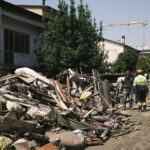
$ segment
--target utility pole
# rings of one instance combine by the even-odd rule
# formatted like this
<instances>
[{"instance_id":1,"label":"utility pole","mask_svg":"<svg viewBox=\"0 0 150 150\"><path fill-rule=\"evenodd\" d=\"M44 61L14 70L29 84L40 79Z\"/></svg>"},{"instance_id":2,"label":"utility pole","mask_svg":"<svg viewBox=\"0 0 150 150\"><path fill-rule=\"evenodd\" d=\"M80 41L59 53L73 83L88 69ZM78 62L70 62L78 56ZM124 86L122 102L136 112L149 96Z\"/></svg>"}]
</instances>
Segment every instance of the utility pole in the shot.
<instances>
[{"instance_id":1,"label":"utility pole","mask_svg":"<svg viewBox=\"0 0 150 150\"><path fill-rule=\"evenodd\" d=\"M47 0L42 0L42 5L45 6L45 1Z\"/></svg>"}]
</instances>

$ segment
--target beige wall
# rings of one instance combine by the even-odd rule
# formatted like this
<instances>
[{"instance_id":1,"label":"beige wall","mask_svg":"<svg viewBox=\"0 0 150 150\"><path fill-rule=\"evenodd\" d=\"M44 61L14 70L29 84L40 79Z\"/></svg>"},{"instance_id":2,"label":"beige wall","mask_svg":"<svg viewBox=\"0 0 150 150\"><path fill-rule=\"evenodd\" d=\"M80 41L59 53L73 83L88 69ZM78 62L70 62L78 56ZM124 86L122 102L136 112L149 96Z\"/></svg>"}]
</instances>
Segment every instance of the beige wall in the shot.
<instances>
[{"instance_id":1,"label":"beige wall","mask_svg":"<svg viewBox=\"0 0 150 150\"><path fill-rule=\"evenodd\" d=\"M23 8L29 11L33 12L42 16L43 14L42 8L28 8L24 7L26 8L22 7Z\"/></svg>"},{"instance_id":2,"label":"beige wall","mask_svg":"<svg viewBox=\"0 0 150 150\"><path fill-rule=\"evenodd\" d=\"M117 59L118 55L124 51L124 46L122 45L120 45L116 43L109 41L105 40L104 43L104 48L107 52L108 53L108 57L107 61L111 63L112 63Z\"/></svg>"},{"instance_id":3,"label":"beige wall","mask_svg":"<svg viewBox=\"0 0 150 150\"><path fill-rule=\"evenodd\" d=\"M54 13L50 13L51 9L49 8L44 7L46 8L35 8L37 7L31 8L30 6L28 7L20 6L23 8L27 10L42 16L46 15L44 16L47 17L53 20L54 20L56 16L56 12L54 10Z\"/></svg>"}]
</instances>

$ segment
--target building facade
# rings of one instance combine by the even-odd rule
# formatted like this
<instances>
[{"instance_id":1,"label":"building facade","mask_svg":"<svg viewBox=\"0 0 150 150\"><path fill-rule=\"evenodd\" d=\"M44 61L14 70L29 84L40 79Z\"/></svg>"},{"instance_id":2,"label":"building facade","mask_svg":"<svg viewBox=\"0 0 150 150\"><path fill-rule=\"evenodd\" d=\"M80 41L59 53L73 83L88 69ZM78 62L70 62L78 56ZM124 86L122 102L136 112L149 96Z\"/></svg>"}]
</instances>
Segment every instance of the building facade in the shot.
<instances>
[{"instance_id":1,"label":"building facade","mask_svg":"<svg viewBox=\"0 0 150 150\"><path fill-rule=\"evenodd\" d=\"M42 22L42 16L39 15L28 11L15 5L6 2L2 0L0 3L0 65L3 66L14 67L23 66L32 67L36 67L39 65L38 64L35 52L40 46L39 41L38 43L38 38L41 33L45 28L45 27Z\"/></svg>"},{"instance_id":2,"label":"building facade","mask_svg":"<svg viewBox=\"0 0 150 150\"><path fill-rule=\"evenodd\" d=\"M44 16L52 20L53 21L54 20L56 16L57 10L49 6L41 5L18 5L18 6L27 10L31 12L35 13L39 15Z\"/></svg>"},{"instance_id":3,"label":"building facade","mask_svg":"<svg viewBox=\"0 0 150 150\"><path fill-rule=\"evenodd\" d=\"M125 43L121 43L113 41L106 39L104 39L103 42L100 43L100 45L103 45L104 49L108 56L107 60L109 63L113 63L117 59L119 54L123 52L124 52L125 48L128 48L136 50L138 52L137 50L129 46L124 44Z\"/></svg>"}]
</instances>

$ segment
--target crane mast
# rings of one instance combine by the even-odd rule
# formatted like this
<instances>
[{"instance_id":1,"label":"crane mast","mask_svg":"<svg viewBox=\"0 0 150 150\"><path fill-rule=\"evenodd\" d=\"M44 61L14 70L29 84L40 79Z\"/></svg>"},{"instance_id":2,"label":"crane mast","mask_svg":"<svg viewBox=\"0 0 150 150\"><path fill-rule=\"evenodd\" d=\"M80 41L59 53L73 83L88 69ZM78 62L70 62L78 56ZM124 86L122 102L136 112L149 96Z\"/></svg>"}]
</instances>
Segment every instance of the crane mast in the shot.
<instances>
[{"instance_id":1,"label":"crane mast","mask_svg":"<svg viewBox=\"0 0 150 150\"><path fill-rule=\"evenodd\" d=\"M103 28L107 27L120 26L126 26L127 25L128 26L137 24L141 24L142 26L142 46L144 50L145 44L145 26L149 24L147 23L150 22L150 20L143 20L141 21L136 21L125 23L124 23L112 24L114 23L110 24L103 25Z\"/></svg>"}]
</instances>

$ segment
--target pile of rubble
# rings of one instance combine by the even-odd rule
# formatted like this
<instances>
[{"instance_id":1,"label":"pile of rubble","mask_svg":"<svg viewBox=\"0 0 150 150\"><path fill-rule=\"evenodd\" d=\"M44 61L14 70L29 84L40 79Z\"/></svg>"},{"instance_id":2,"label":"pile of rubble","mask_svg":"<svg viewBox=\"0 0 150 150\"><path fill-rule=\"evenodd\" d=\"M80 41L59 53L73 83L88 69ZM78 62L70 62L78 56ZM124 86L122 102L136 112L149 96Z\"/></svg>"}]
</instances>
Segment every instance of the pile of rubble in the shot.
<instances>
[{"instance_id":1,"label":"pile of rubble","mask_svg":"<svg viewBox=\"0 0 150 150\"><path fill-rule=\"evenodd\" d=\"M32 149L41 150L45 150L52 149L50 150L75 149L84 149L85 146L102 144L110 137L116 137L130 132L134 130L130 124L138 124L138 122L133 122L129 119L129 115L120 113L117 109L111 107L110 103L104 96L101 91L101 81L98 74L93 71L93 75L78 74L70 69L62 73L57 76L58 80L49 79L34 71L28 68L20 68L15 71L15 74L11 74L3 77L0 80L0 149L5 149L28 150Z\"/></svg>"}]
</instances>

